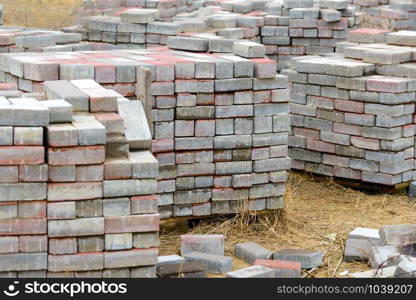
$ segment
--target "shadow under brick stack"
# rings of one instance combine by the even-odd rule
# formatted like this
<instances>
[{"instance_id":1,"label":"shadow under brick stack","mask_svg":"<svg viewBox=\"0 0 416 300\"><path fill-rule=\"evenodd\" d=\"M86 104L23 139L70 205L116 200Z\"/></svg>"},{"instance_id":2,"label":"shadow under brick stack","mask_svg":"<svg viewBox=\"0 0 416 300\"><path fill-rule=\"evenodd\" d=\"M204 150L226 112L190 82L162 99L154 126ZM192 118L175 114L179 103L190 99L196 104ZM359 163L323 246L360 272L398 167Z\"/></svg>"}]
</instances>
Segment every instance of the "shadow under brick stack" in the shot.
<instances>
[{"instance_id":1,"label":"shadow under brick stack","mask_svg":"<svg viewBox=\"0 0 416 300\"><path fill-rule=\"evenodd\" d=\"M1 228L0 233L2 241L0 264L3 276L58 277L155 277L158 247L159 216L157 212L156 179L158 168L157 161L146 148L130 147L130 143L137 145L137 141L129 137L127 132L137 130L140 125L123 120L120 113L128 100L111 90L107 90L92 80L45 81L45 95L41 101L28 98L3 100L1 110L3 114L8 111L13 120L1 117L2 123L9 122L3 128L13 135L1 147L5 157L2 180L11 183L2 183ZM139 121L145 115L132 106L129 113L135 114Z\"/></svg>"}]
</instances>

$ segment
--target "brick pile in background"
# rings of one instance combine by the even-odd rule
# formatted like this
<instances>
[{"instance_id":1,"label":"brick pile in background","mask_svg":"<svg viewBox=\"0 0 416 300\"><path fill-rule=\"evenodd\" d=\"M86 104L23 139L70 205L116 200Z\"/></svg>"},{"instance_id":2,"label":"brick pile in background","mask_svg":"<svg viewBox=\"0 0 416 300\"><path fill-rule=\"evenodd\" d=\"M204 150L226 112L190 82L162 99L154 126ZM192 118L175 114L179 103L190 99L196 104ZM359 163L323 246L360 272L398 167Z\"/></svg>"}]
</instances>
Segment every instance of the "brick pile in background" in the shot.
<instances>
[{"instance_id":1,"label":"brick pile in background","mask_svg":"<svg viewBox=\"0 0 416 300\"><path fill-rule=\"evenodd\" d=\"M137 126L120 117L126 114L124 106L128 100L110 90L106 90L92 80L45 82L46 92L40 102L34 98L2 99L1 108L2 116L0 121L8 139L2 138L1 202L0 261L2 276L21 277L155 277L158 247L159 216L157 212L156 179L158 168L157 161L148 150L131 146L138 142L125 133L140 129L140 119L145 115L129 106L129 112L137 117ZM113 135L125 136L125 141L116 147L110 142ZM69 100L53 100L58 92L70 94Z\"/></svg>"},{"instance_id":2,"label":"brick pile in background","mask_svg":"<svg viewBox=\"0 0 416 300\"><path fill-rule=\"evenodd\" d=\"M158 9L162 18L168 19L179 13L193 11L204 5L205 0L155 0L151 1L141 0L97 0L93 1L89 0L83 2L83 7L77 11L75 16L78 23L82 23L85 17L99 15L117 15L127 8L145 8Z\"/></svg>"},{"instance_id":3,"label":"brick pile in background","mask_svg":"<svg viewBox=\"0 0 416 300\"><path fill-rule=\"evenodd\" d=\"M47 266L47 221L46 217L47 199L47 179L48 167L45 161L44 130L49 122L49 112L46 107L32 99L11 98L10 101L1 97L0 102L0 166L0 245L0 263L2 272L13 271L19 271L19 277L34 277L41 272L45 273Z\"/></svg>"},{"instance_id":4,"label":"brick pile in background","mask_svg":"<svg viewBox=\"0 0 416 300\"><path fill-rule=\"evenodd\" d=\"M414 143L415 128L414 121L416 81L413 74L414 48L416 41L414 32L405 31L394 33L388 33L386 39L388 44L363 44L344 47L342 56L299 59L296 63L296 68L285 70L281 73L288 75L292 90L291 102L292 130L289 142L293 168L326 175L386 185L393 185L414 180Z\"/></svg>"}]
</instances>

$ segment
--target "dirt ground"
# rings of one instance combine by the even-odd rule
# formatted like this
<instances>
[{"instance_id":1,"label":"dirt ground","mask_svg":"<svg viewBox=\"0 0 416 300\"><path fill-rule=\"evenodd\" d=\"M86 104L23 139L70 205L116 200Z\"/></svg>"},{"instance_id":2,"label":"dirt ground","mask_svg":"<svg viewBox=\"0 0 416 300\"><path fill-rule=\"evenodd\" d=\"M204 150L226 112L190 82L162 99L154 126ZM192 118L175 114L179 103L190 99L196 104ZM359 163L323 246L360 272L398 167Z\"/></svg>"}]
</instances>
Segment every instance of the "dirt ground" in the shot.
<instances>
[{"instance_id":1,"label":"dirt ground","mask_svg":"<svg viewBox=\"0 0 416 300\"><path fill-rule=\"evenodd\" d=\"M342 186L330 179L299 173L290 173L285 199L285 209L271 216L259 216L257 222L250 221L246 214L229 219L211 220L204 221L192 229L184 227L162 227L161 238L161 255L179 254L180 244L180 234L187 233L204 233L208 234L219 233L226 235L226 255L232 256L235 243L252 241L274 251L286 248L304 248L320 250L324 253L324 263L318 268L302 274L303 277L342 277L339 273L343 271L355 272L369 270L369 266L365 263L349 263L343 262L343 249L348 233L357 227L379 228L384 225L389 224L416 223L416 201L409 200L404 190L388 194L363 192ZM234 269L238 269L249 265L234 257Z\"/></svg>"},{"instance_id":2,"label":"dirt ground","mask_svg":"<svg viewBox=\"0 0 416 300\"><path fill-rule=\"evenodd\" d=\"M0 0L0 4L4 4L4 9L3 13L4 17L4 25L13 26L19 26L41 28L59 29L68 26L73 25L76 9L82 7L82 0Z\"/></svg>"}]
</instances>

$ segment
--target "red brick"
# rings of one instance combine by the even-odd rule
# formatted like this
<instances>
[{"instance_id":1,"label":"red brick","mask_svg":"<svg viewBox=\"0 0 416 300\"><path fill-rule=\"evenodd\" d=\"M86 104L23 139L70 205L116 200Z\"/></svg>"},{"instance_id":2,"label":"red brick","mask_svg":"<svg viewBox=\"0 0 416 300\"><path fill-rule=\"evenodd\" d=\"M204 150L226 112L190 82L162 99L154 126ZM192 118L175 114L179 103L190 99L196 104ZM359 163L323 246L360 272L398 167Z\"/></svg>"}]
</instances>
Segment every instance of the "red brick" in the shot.
<instances>
[{"instance_id":1,"label":"red brick","mask_svg":"<svg viewBox=\"0 0 416 300\"><path fill-rule=\"evenodd\" d=\"M363 113L364 111L364 103L360 102L344 100L336 99L335 102L335 109L341 111L357 113Z\"/></svg>"},{"instance_id":2,"label":"red brick","mask_svg":"<svg viewBox=\"0 0 416 300\"><path fill-rule=\"evenodd\" d=\"M42 164L45 160L45 148L41 146L0 146L0 165L20 165L27 164L25 165L37 164Z\"/></svg>"},{"instance_id":3,"label":"red brick","mask_svg":"<svg viewBox=\"0 0 416 300\"><path fill-rule=\"evenodd\" d=\"M91 112L117 112L117 98L121 97L121 95L112 90L101 88L81 89L88 95L90 99L90 108Z\"/></svg>"},{"instance_id":4,"label":"red brick","mask_svg":"<svg viewBox=\"0 0 416 300\"><path fill-rule=\"evenodd\" d=\"M48 148L48 163L51 165L75 165L98 164L103 163L105 159L105 146L86 146L84 147L79 147L57 148Z\"/></svg>"},{"instance_id":5,"label":"red brick","mask_svg":"<svg viewBox=\"0 0 416 300\"><path fill-rule=\"evenodd\" d=\"M124 216L116 217L105 217L105 234L112 233L119 233L142 232L146 232L159 231L159 214L145 214L141 215Z\"/></svg>"}]
</instances>

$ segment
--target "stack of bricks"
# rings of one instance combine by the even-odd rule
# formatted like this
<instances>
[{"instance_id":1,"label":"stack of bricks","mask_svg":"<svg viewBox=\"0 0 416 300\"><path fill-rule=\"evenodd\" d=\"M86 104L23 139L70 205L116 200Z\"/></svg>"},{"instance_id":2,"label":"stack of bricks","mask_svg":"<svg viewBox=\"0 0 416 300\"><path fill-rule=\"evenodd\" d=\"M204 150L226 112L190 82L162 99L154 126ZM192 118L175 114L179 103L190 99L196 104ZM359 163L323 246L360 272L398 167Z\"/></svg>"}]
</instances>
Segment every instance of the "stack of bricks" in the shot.
<instances>
[{"instance_id":1,"label":"stack of bricks","mask_svg":"<svg viewBox=\"0 0 416 300\"><path fill-rule=\"evenodd\" d=\"M158 186L160 204L164 219L176 215L204 215L235 212L240 200L252 199L251 206L258 210L281 208L287 170L290 166L287 150L287 141L289 126L287 77L276 74L276 62L265 58L264 46L251 42L237 42L233 44L234 54L212 54L180 51L162 48L143 51L135 50L125 51L77 52L61 54L32 54L30 62L24 54L5 54L0 56L0 67L6 77L18 80L29 70L36 74L36 81L30 82L39 89L44 88L42 82L52 74L58 74L55 79L73 80L78 77L93 78L99 82L107 82L103 86L110 88L132 86L136 88L130 96L136 96L146 101L145 108L149 121L152 115L151 110L153 101L153 130L154 138L152 151L158 159L161 169ZM200 41L181 37L184 45L197 47ZM150 69L148 80L143 80L143 68Z\"/></svg>"},{"instance_id":2,"label":"stack of bricks","mask_svg":"<svg viewBox=\"0 0 416 300\"><path fill-rule=\"evenodd\" d=\"M157 212L156 179L158 168L157 161L148 150L130 146L133 141L127 135L128 130L136 130L148 121L140 119L145 116L130 106L130 113L136 115L138 124L132 127L130 122L123 120L125 102L130 102L113 91L105 89L92 80L45 81L45 93L42 101L28 98L2 100L1 113L2 129L6 134L2 140L1 207L1 243L0 266L2 276L23 277L155 277L158 247L159 216ZM124 143L116 148L120 151L108 151L115 148L110 142L113 135L126 136ZM54 100L58 94L68 94L68 100Z\"/></svg>"},{"instance_id":3,"label":"stack of bricks","mask_svg":"<svg viewBox=\"0 0 416 300\"><path fill-rule=\"evenodd\" d=\"M282 3L270 1L223 1L216 7L218 3L206 1L204 11L178 14L171 18L171 22L159 22L162 14L160 9L128 9L121 12L119 16L97 16L87 19L84 33L89 41L99 41L118 44L129 43L145 48L153 46L166 45L169 36L181 35L202 38L211 42L221 43L222 47L210 47L209 52L231 52L226 46L234 41L244 39L264 44L266 48L266 55L278 63L278 70L286 68L289 61L292 57L308 54L316 54L333 53L337 42L345 40L347 35L347 30L359 24L361 19L358 11L345 0L323 0L316 4L311 0L287 0Z\"/></svg>"},{"instance_id":4,"label":"stack of bricks","mask_svg":"<svg viewBox=\"0 0 416 300\"><path fill-rule=\"evenodd\" d=\"M363 44L344 47L343 56L299 59L296 63L296 69L285 70L281 73L288 75L292 90L291 102L292 124L292 131L289 142L293 168L305 170L315 173L390 186L414 180L414 145L415 125L414 119L416 81L413 74L416 39L414 32L405 31L386 34L387 44ZM368 39L374 39L369 34Z\"/></svg>"},{"instance_id":5,"label":"stack of bricks","mask_svg":"<svg viewBox=\"0 0 416 300\"><path fill-rule=\"evenodd\" d=\"M287 77L276 74L274 61L264 58L264 46L253 43L242 42L235 45L235 51L239 56L225 54L221 55L210 55L185 52L166 52L157 56L158 60L151 92L154 97L153 110L153 152L158 159L160 166L158 186L161 218L236 213L242 206L254 210L277 209L282 207L284 188L290 161L287 155L287 137L289 126ZM190 42L185 39L183 43L189 46Z\"/></svg>"},{"instance_id":6,"label":"stack of bricks","mask_svg":"<svg viewBox=\"0 0 416 300\"><path fill-rule=\"evenodd\" d=\"M5 26L0 28L0 53L27 52L44 52L83 51L108 50L117 48L115 45L106 43L82 42L83 36L79 33L67 33L60 31L44 30L19 27L11 27Z\"/></svg>"},{"instance_id":7,"label":"stack of bricks","mask_svg":"<svg viewBox=\"0 0 416 300\"><path fill-rule=\"evenodd\" d=\"M203 6L205 0L155 0L151 1L141 0L114 0L110 1L106 0L85 0L82 8L78 10L76 16L80 23L84 17L98 15L116 15L128 8L144 8L159 9L162 19L168 19L179 13L194 11Z\"/></svg>"}]
</instances>

